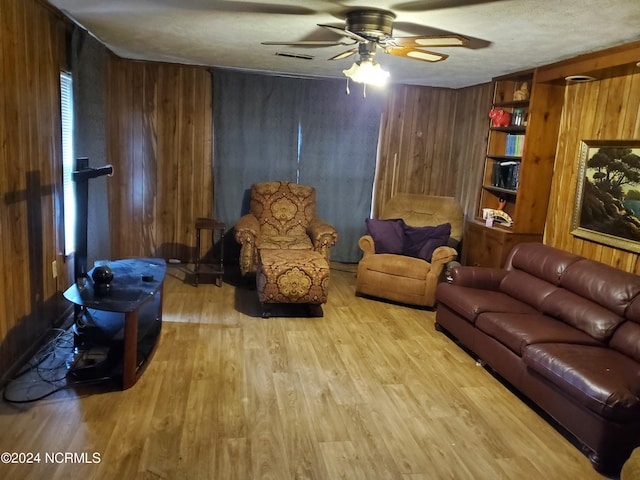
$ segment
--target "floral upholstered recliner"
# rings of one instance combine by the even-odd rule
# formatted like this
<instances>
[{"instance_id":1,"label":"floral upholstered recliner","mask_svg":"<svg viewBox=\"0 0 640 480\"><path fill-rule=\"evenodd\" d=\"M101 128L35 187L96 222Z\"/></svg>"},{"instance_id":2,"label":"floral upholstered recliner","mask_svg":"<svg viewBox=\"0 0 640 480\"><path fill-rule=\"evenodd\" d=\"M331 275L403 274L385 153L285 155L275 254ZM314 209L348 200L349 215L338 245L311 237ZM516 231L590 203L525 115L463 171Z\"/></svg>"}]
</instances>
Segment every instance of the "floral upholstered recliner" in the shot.
<instances>
[{"instance_id":1,"label":"floral upholstered recliner","mask_svg":"<svg viewBox=\"0 0 640 480\"><path fill-rule=\"evenodd\" d=\"M329 262L329 249L337 242L337 233L334 227L316 217L316 193L314 187L288 182L275 181L254 184L251 188L250 212L240 218L235 227L235 239L241 245L240 258L240 268L243 275L256 272L258 265L258 252L262 249L306 250L313 250L321 253L325 260Z\"/></svg>"}]
</instances>

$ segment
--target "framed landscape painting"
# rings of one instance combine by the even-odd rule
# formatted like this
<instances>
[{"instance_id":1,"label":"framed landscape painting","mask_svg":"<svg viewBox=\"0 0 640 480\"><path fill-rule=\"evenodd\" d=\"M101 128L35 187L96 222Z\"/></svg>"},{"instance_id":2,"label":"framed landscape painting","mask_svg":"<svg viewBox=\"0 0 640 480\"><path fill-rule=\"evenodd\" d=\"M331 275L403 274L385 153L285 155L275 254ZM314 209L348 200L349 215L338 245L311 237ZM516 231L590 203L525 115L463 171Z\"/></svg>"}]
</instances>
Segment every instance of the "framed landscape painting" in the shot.
<instances>
[{"instance_id":1,"label":"framed landscape painting","mask_svg":"<svg viewBox=\"0 0 640 480\"><path fill-rule=\"evenodd\" d=\"M578 172L578 180L571 226L573 235L582 238L632 252L640 252L640 141L632 140L586 140L582 141Z\"/></svg>"}]
</instances>

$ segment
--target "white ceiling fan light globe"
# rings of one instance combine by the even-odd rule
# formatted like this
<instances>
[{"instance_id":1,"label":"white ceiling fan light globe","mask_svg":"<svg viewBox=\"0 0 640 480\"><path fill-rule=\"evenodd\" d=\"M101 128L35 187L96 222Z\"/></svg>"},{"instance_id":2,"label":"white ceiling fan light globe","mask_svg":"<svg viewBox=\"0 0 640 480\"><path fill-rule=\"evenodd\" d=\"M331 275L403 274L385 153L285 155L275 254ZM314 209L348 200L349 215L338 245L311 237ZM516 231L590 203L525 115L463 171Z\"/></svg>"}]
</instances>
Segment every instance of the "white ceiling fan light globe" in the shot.
<instances>
[{"instance_id":1,"label":"white ceiling fan light globe","mask_svg":"<svg viewBox=\"0 0 640 480\"><path fill-rule=\"evenodd\" d=\"M362 83L367 85L380 86L387 84L390 76L389 72L386 71L381 68L380 64L376 63L371 60L362 60L361 62L356 62L347 70L343 70L344 75L357 83Z\"/></svg>"}]
</instances>

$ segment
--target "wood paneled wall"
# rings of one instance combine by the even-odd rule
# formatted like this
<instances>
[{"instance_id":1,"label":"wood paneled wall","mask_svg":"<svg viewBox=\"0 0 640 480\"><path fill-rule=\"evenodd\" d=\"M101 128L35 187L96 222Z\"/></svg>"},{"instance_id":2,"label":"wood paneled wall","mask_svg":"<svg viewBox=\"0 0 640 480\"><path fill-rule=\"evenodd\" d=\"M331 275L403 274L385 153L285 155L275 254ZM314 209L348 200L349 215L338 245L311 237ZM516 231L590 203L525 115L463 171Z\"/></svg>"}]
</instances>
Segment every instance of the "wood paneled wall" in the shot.
<instances>
[{"instance_id":1,"label":"wood paneled wall","mask_svg":"<svg viewBox=\"0 0 640 480\"><path fill-rule=\"evenodd\" d=\"M482 159L486 152L487 114L491 103L492 85L482 85L459 90L414 86L395 85L389 96L382 122L374 200L374 216L378 213L382 205L397 192L457 197L466 212L475 209L483 164Z\"/></svg>"},{"instance_id":2,"label":"wood paneled wall","mask_svg":"<svg viewBox=\"0 0 640 480\"><path fill-rule=\"evenodd\" d=\"M382 121L375 191L374 215L378 213L382 205L397 192L437 195L452 195L455 190L455 177L448 174L455 106L455 91L447 89L400 85L394 85L388 100Z\"/></svg>"},{"instance_id":3,"label":"wood paneled wall","mask_svg":"<svg viewBox=\"0 0 640 480\"><path fill-rule=\"evenodd\" d=\"M124 60L111 55L108 65L107 97L107 145L109 162L114 166L114 174L109 183L109 199L112 257L153 256L191 261L195 243L194 224L197 217L210 216L213 210L212 177L212 140L211 75L205 68Z\"/></svg>"},{"instance_id":4,"label":"wood paneled wall","mask_svg":"<svg viewBox=\"0 0 640 480\"><path fill-rule=\"evenodd\" d=\"M67 285L62 262L62 232L57 228L61 215L61 163L60 90L59 83L60 67L65 61L65 22L36 0L0 0L0 266L0 384L6 379L10 368L36 345L37 341L59 317L63 304L59 291ZM52 263L56 259L60 277L53 279Z\"/></svg>"},{"instance_id":5,"label":"wood paneled wall","mask_svg":"<svg viewBox=\"0 0 640 480\"><path fill-rule=\"evenodd\" d=\"M571 222L578 177L578 164L581 140L640 139L640 73L635 65L630 65L626 74L587 83L566 85L563 110L545 233L545 243L622 269L640 274L640 264L637 254L602 245L571 235Z\"/></svg>"},{"instance_id":6,"label":"wood paneled wall","mask_svg":"<svg viewBox=\"0 0 640 480\"><path fill-rule=\"evenodd\" d=\"M455 176L456 188L454 196L460 201L467 218L473 218L477 211L484 172L484 161L487 150L488 128L489 122L488 113L491 108L493 93L493 83L489 83L457 90L456 110L452 142L451 163L456 166Z\"/></svg>"}]
</instances>

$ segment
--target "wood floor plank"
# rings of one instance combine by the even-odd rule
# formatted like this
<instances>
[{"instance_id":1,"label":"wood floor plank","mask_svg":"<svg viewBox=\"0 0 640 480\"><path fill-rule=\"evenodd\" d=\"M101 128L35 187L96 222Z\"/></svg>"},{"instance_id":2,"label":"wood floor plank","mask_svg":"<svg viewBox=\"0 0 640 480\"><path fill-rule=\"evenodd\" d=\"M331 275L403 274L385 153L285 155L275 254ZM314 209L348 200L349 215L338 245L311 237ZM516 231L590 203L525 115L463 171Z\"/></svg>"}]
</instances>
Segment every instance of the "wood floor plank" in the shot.
<instances>
[{"instance_id":1,"label":"wood floor plank","mask_svg":"<svg viewBox=\"0 0 640 480\"><path fill-rule=\"evenodd\" d=\"M315 420L312 424L317 442L345 441L349 439L349 433L346 427L343 412L338 406L331 391L326 374L322 369L317 357L317 352L314 347L313 337L306 332L295 331L288 332L289 348L292 357L292 361L301 380L302 390L310 416Z\"/></svg>"},{"instance_id":2,"label":"wood floor plank","mask_svg":"<svg viewBox=\"0 0 640 480\"><path fill-rule=\"evenodd\" d=\"M328 478L334 479L355 480L369 480L362 467L362 463L352 442L348 441L340 442L321 442L320 447L328 473Z\"/></svg>"},{"instance_id":3,"label":"wood floor plank","mask_svg":"<svg viewBox=\"0 0 640 480\"><path fill-rule=\"evenodd\" d=\"M246 407L247 403L247 392L245 380L245 360L242 331L238 328L229 328L222 331L220 341L216 348L220 357L220 365L217 371L219 377L213 380L213 384L217 387L217 391L212 392L211 401L218 405L213 405L217 414L217 430L221 438L239 438L246 437L248 424Z\"/></svg>"},{"instance_id":4,"label":"wood floor plank","mask_svg":"<svg viewBox=\"0 0 640 480\"><path fill-rule=\"evenodd\" d=\"M288 433L285 437L285 452L288 465L288 478L307 479L326 478L324 467L318 456L318 452L316 448L317 442L307 411L306 404L300 379L297 374L274 373L274 382L280 415L283 423L283 430Z\"/></svg>"},{"instance_id":5,"label":"wood floor plank","mask_svg":"<svg viewBox=\"0 0 640 480\"><path fill-rule=\"evenodd\" d=\"M250 348L245 352L246 362L253 367L247 367L245 372L247 384L252 386L248 391L247 418L248 422L247 433L250 449L248 460L251 466L251 478L260 479L277 479L281 475L287 475L287 463L283 452L285 451L284 440L285 435L279 412L272 373L268 368L255 368L259 366L269 366L268 352L262 348Z\"/></svg>"},{"instance_id":6,"label":"wood floor plank","mask_svg":"<svg viewBox=\"0 0 640 480\"><path fill-rule=\"evenodd\" d=\"M198 468L193 469L197 473L190 478L209 478L235 480L243 480L253 478L251 470L252 464L247 460L250 456L250 447L247 437L241 438L220 438L216 446L216 474L212 477L199 477L200 473Z\"/></svg>"},{"instance_id":7,"label":"wood floor plank","mask_svg":"<svg viewBox=\"0 0 640 480\"><path fill-rule=\"evenodd\" d=\"M0 403L0 452L98 452L101 463L69 462L24 465L0 463L0 478L41 479L89 478L94 479L257 479L476 480L502 478L601 479L585 456L559 432L449 338L434 329L435 312L355 296L354 267L332 264L329 298L322 317L308 318L285 308L271 318L263 320L256 292L250 284L233 282L192 286L189 265L170 266L166 281L162 333L156 353L138 382L127 391L99 389L68 390L31 404Z\"/></svg>"}]
</instances>

